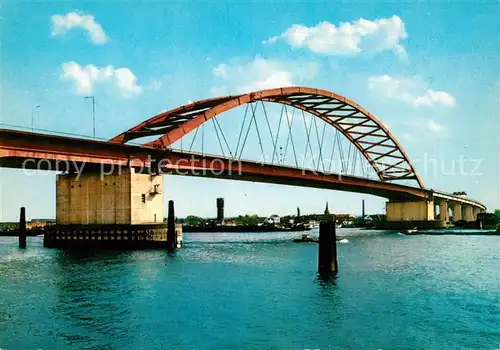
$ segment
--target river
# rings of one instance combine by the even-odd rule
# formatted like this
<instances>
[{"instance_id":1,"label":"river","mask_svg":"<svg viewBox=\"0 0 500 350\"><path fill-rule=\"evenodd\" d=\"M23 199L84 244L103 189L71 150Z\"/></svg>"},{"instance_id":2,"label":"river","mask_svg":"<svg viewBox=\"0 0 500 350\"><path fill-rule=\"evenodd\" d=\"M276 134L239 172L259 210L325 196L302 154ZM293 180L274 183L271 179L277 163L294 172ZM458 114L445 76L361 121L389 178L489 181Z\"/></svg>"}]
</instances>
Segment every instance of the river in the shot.
<instances>
[{"instance_id":1,"label":"river","mask_svg":"<svg viewBox=\"0 0 500 350\"><path fill-rule=\"evenodd\" d=\"M316 277L318 244L290 242L301 233L190 233L184 235L184 247L171 256L160 250L113 252L72 252L43 248L41 237L28 237L28 249L18 250L16 237L0 237L0 349L138 349L193 348L202 349L225 348L294 348L388 349L401 348L424 349L465 348L498 349L500 344L500 238L496 236L404 236L397 233L340 229L338 234L347 236L348 243L338 243L339 273L335 281L323 282Z\"/></svg>"}]
</instances>

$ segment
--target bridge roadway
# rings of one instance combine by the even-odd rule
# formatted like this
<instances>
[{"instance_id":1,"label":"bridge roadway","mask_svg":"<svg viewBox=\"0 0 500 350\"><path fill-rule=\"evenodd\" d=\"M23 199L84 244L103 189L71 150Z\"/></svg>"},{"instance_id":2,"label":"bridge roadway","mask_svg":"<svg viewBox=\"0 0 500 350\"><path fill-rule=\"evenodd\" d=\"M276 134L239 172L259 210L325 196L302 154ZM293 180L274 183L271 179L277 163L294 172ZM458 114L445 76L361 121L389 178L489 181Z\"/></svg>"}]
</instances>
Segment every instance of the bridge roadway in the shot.
<instances>
[{"instance_id":1,"label":"bridge roadway","mask_svg":"<svg viewBox=\"0 0 500 350\"><path fill-rule=\"evenodd\" d=\"M485 206L480 202L467 198L429 189L412 187L404 185L335 173L324 173L310 170L272 164L265 164L244 160L239 161L228 158L173 150L159 150L151 147L128 145L110 142L4 129L0 129L0 167L61 171L80 169L84 165L87 170L91 168L108 170L112 166L128 166L144 169L160 169L161 172L191 176L200 176L259 182L328 189L369 194L396 201L431 200L437 198L470 205L479 209L486 210Z\"/></svg>"}]
</instances>

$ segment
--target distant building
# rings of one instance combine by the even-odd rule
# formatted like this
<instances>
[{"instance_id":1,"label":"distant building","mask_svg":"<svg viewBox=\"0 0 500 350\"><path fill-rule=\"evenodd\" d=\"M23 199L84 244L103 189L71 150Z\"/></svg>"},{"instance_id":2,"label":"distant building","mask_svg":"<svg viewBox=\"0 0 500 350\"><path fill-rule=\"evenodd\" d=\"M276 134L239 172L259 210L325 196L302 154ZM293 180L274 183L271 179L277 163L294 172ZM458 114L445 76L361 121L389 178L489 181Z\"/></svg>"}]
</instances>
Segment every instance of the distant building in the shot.
<instances>
[{"instance_id":1,"label":"distant building","mask_svg":"<svg viewBox=\"0 0 500 350\"><path fill-rule=\"evenodd\" d=\"M266 223L273 224L279 224L281 220L279 215L273 214L265 220Z\"/></svg>"},{"instance_id":2,"label":"distant building","mask_svg":"<svg viewBox=\"0 0 500 350\"><path fill-rule=\"evenodd\" d=\"M227 226L237 226L237 224L235 220L233 220L229 219L229 220L224 221L224 225Z\"/></svg>"},{"instance_id":3,"label":"distant building","mask_svg":"<svg viewBox=\"0 0 500 350\"><path fill-rule=\"evenodd\" d=\"M224 221L224 199L222 198L218 198L216 199L217 211L217 220L220 224L221 223Z\"/></svg>"},{"instance_id":4,"label":"distant building","mask_svg":"<svg viewBox=\"0 0 500 350\"><path fill-rule=\"evenodd\" d=\"M350 222L355 220L355 217L353 215L349 214L335 214L335 219L336 217L337 222Z\"/></svg>"},{"instance_id":5,"label":"distant building","mask_svg":"<svg viewBox=\"0 0 500 350\"><path fill-rule=\"evenodd\" d=\"M57 224L55 223L57 222L53 219L34 219L26 223L26 227L27 229L42 228L48 226Z\"/></svg>"},{"instance_id":6,"label":"distant building","mask_svg":"<svg viewBox=\"0 0 500 350\"><path fill-rule=\"evenodd\" d=\"M326 202L326 206L325 208L324 215L325 217L330 216L330 210L329 212L328 202Z\"/></svg>"}]
</instances>

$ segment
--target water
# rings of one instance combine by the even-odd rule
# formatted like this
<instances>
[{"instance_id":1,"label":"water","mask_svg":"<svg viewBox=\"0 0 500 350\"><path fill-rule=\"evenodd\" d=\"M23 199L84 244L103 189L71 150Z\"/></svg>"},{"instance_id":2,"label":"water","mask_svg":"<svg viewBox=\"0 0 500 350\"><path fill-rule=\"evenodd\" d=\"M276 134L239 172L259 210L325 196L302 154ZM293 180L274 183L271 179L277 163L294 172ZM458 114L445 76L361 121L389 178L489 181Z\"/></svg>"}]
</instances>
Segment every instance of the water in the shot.
<instances>
[{"instance_id":1,"label":"water","mask_svg":"<svg viewBox=\"0 0 500 350\"><path fill-rule=\"evenodd\" d=\"M340 272L335 282L321 282L316 278L317 245L313 243L294 244L288 233L220 234L185 234L185 247L172 256L160 251L73 253L43 248L40 237L28 238L28 250L18 250L16 238L0 237L0 349L59 349L72 348L105 349L224 348L355 348L386 349L401 348L430 349L467 348L498 349L500 344L500 276L500 237L470 236L403 236L397 234L341 229L339 234L347 236L348 243L338 245Z\"/></svg>"}]
</instances>

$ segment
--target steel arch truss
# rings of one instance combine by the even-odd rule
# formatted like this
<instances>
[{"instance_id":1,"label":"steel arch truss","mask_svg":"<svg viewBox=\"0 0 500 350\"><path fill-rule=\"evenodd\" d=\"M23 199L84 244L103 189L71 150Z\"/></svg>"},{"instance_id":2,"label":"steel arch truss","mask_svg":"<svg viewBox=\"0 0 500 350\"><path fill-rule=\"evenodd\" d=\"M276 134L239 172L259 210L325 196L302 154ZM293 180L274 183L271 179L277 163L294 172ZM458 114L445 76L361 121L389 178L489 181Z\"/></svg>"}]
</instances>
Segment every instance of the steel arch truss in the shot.
<instances>
[{"instance_id":1,"label":"steel arch truss","mask_svg":"<svg viewBox=\"0 0 500 350\"><path fill-rule=\"evenodd\" d=\"M124 143L143 137L160 136L143 146L165 149L213 117L244 104L260 101L278 103L291 106L307 112L319 118L339 130L362 154L374 169L381 181L402 180L415 180L420 188L425 188L412 163L405 151L391 133L376 117L354 102L340 95L324 90L302 87L289 87L265 90L246 94L209 99L196 102L165 112L151 118L110 140L113 142Z\"/></svg>"}]
</instances>

